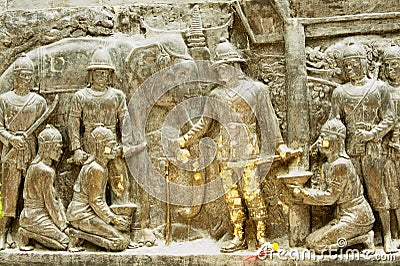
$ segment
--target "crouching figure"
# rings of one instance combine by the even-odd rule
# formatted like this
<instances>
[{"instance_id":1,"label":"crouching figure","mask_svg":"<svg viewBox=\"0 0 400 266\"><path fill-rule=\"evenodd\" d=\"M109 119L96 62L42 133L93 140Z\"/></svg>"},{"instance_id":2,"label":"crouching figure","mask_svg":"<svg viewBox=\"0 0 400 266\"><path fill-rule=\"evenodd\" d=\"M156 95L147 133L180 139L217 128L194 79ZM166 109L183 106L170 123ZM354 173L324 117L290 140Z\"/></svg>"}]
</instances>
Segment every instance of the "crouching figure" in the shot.
<instances>
[{"instance_id":1,"label":"crouching figure","mask_svg":"<svg viewBox=\"0 0 400 266\"><path fill-rule=\"evenodd\" d=\"M111 251L121 251L126 249L130 242L129 236L123 233L129 226L129 218L115 213L111 209L106 202L106 192L108 176L107 165L109 161L115 158L118 147L113 132L104 126L100 125L91 132L91 136L95 142L94 152L84 164L77 179L73 189L74 191L73 198L68 207L67 212L67 218L72 227L69 231L70 237L69 251L74 252L84 250L79 246L83 239Z\"/></svg>"},{"instance_id":2,"label":"crouching figure","mask_svg":"<svg viewBox=\"0 0 400 266\"><path fill-rule=\"evenodd\" d=\"M24 205L19 222L20 225L19 232L21 236L21 244L20 249L24 251L28 251L34 248L28 244L30 240L34 240L49 248L57 250L66 250L69 242L69 236L64 232L68 231L65 210L55 189L54 184L56 173L54 169L53 162L58 162L62 154L62 137L58 130L48 124L47 127L39 134L38 139L39 148L37 156L32 162L27 171L23 193Z\"/></svg>"},{"instance_id":3,"label":"crouching figure","mask_svg":"<svg viewBox=\"0 0 400 266\"><path fill-rule=\"evenodd\" d=\"M327 181L327 189L323 190L308 188L294 187L294 194L298 197L302 197L305 204L316 205L332 205L337 204L336 211L336 217L330 223L310 234L306 239L306 243L307 247L314 250L318 253L322 253L329 250L335 250L356 244L363 243L369 249L374 249L372 226L375 221L371 207L364 196L362 184L350 159L345 150L346 128L340 120L333 119L326 122L321 129L321 133L319 138L313 146L318 148L319 152L327 157L327 162L323 164L321 174L321 180Z\"/></svg>"}]
</instances>

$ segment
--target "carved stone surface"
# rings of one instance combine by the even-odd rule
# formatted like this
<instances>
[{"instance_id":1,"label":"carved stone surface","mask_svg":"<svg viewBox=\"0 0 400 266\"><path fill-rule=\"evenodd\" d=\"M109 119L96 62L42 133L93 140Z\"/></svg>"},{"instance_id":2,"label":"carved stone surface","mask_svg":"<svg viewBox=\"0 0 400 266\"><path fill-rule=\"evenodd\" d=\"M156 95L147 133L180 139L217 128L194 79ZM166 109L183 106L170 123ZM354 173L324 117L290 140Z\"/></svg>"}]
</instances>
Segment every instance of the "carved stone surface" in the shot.
<instances>
[{"instance_id":1,"label":"carved stone surface","mask_svg":"<svg viewBox=\"0 0 400 266\"><path fill-rule=\"evenodd\" d=\"M45 256L52 263L86 263L96 256L105 263L210 264L242 264L251 263L253 259L278 265L288 258L281 258L277 249L318 252L324 247L336 247L342 237L350 246L346 250L357 252L375 246L376 254L398 257L399 233L400 214L397 202L400 197L398 157L398 88L400 52L395 52L400 42L400 7L392 1L249 0L215 1L152 0L148 1L0 0L0 137L2 144L2 205L0 211L2 236L0 258L7 263L40 262ZM363 230L351 235L331 234L323 241L335 216L335 201L310 201L305 199L311 195L333 195L332 170L335 163L319 154L311 157L309 150L322 133L325 121L338 117L347 128L346 149L365 187L364 194L368 203L354 213L370 213L367 204L377 211ZM52 124L62 135L63 155L43 168L35 157L41 145L35 140L46 124ZM31 215L34 211L33 196L46 195L42 187L52 186L53 208L42 208L54 214L42 221ZM96 143L91 133L101 124L110 130L119 148ZM353 180L341 188L362 195L357 176L351 170L349 175L339 174L334 178ZM63 206L70 206L68 230L61 220ZM346 54L353 43L361 47L366 54ZM69 242L71 251L88 250L80 253L42 251L48 248L65 250ZM34 175L43 181L47 172L51 177L41 186L30 181ZM24 115L17 127L10 126L13 114ZM85 197L89 213L76 207ZM233 189L226 186L235 177L242 180ZM21 58L26 64L26 74L18 70ZM293 185L304 194L304 199L293 192ZM30 250L32 244L35 251L26 254L12 249ZM222 112L212 123L206 117ZM23 196L22 177L26 177L26 192ZM351 76L359 70L362 82ZM221 43L230 48L221 55ZM233 117L241 119L232 123L223 123ZM120 251L112 256L103 249ZM350 161L345 159L346 170L352 168ZM10 154L18 163L8 164ZM322 263L332 263L333 258L328 256ZM48 235L46 230L51 227L57 232ZM263 101L258 98L260 92L267 94ZM90 176L93 169L98 170L98 176ZM228 65L241 71L227 71ZM209 102L218 99L218 104L209 106ZM230 77L238 83L228 85ZM96 225L86 223L99 218ZM221 255L218 251L238 253ZM363 148L366 154L355 154ZM314 257L302 264L311 264ZM371 263L364 257L363 264ZM272 146L267 153L260 152ZM356 163L359 158L365 166Z\"/></svg>"}]
</instances>

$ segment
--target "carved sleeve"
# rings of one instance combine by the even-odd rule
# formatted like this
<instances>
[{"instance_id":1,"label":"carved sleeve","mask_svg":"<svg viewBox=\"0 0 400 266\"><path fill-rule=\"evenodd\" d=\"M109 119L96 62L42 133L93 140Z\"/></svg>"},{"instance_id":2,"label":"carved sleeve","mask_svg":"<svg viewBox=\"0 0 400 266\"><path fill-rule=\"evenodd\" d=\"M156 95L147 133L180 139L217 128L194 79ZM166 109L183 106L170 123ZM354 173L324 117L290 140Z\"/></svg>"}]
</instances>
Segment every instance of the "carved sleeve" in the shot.
<instances>
[{"instance_id":1,"label":"carved sleeve","mask_svg":"<svg viewBox=\"0 0 400 266\"><path fill-rule=\"evenodd\" d=\"M342 99L341 92L342 88L340 86L333 91L331 101L331 109L329 117L329 121L331 119L338 118L339 116L339 120L342 120L343 116L341 108L342 104Z\"/></svg>"},{"instance_id":2,"label":"carved sleeve","mask_svg":"<svg viewBox=\"0 0 400 266\"><path fill-rule=\"evenodd\" d=\"M395 122L395 114L393 104L390 98L390 92L388 87L383 83L381 83L379 89L380 89L381 101L381 107L378 114L381 120L380 120L379 124L374 127L371 131L374 135L377 140L381 139L382 138L390 131L393 126Z\"/></svg>"},{"instance_id":3,"label":"carved sleeve","mask_svg":"<svg viewBox=\"0 0 400 266\"><path fill-rule=\"evenodd\" d=\"M283 144L283 140L280 129L279 121L276 114L275 109L274 109L270 98L270 94L268 86L258 83L259 85L257 86L262 86L261 89L261 94L260 94L266 104L266 106L267 110L258 110L259 113L257 116L258 117L263 113L269 114L273 117L269 117L268 120L272 119L273 124L275 132L274 131L276 138L276 147L277 147L281 144ZM264 106L263 104L260 106Z\"/></svg>"},{"instance_id":4,"label":"carved sleeve","mask_svg":"<svg viewBox=\"0 0 400 266\"><path fill-rule=\"evenodd\" d=\"M71 143L71 150L76 150L81 148L80 135L81 118L82 112L82 105L79 97L76 93L72 98L70 111L68 119L68 132Z\"/></svg>"},{"instance_id":5,"label":"carved sleeve","mask_svg":"<svg viewBox=\"0 0 400 266\"><path fill-rule=\"evenodd\" d=\"M64 208L62 204L58 198L57 193L54 187L53 182L55 177L55 173L53 172L42 171L42 190L44 199L44 203L47 210L54 223L58 226L62 232L67 226L66 221L66 217Z\"/></svg>"},{"instance_id":6,"label":"carved sleeve","mask_svg":"<svg viewBox=\"0 0 400 266\"><path fill-rule=\"evenodd\" d=\"M328 188L324 191L317 189L306 188L305 191L308 195L304 197L303 201L305 204L316 205L331 205L335 204L344 188L347 178L348 170L345 164L341 164L335 165L328 169L328 164L323 165L322 173L323 175L328 174L332 181L328 184Z\"/></svg>"},{"instance_id":7,"label":"carved sleeve","mask_svg":"<svg viewBox=\"0 0 400 266\"><path fill-rule=\"evenodd\" d=\"M103 174L103 172L97 169L91 169L87 172L87 183L84 185L87 187L89 204L97 215L104 221L109 224L115 215L111 210L105 201L104 193L104 189L107 181Z\"/></svg>"},{"instance_id":8,"label":"carved sleeve","mask_svg":"<svg viewBox=\"0 0 400 266\"><path fill-rule=\"evenodd\" d=\"M0 99L0 141L5 145L9 145L9 140L13 135L7 131L5 123L6 110L6 106L4 101L1 97Z\"/></svg>"},{"instance_id":9,"label":"carved sleeve","mask_svg":"<svg viewBox=\"0 0 400 266\"><path fill-rule=\"evenodd\" d=\"M192 144L200 138L208 131L211 126L213 119L210 117L213 117L212 113L214 112L213 107L211 101L206 101L204 108L202 117L201 117L183 137L186 141L186 145L190 146Z\"/></svg>"}]
</instances>

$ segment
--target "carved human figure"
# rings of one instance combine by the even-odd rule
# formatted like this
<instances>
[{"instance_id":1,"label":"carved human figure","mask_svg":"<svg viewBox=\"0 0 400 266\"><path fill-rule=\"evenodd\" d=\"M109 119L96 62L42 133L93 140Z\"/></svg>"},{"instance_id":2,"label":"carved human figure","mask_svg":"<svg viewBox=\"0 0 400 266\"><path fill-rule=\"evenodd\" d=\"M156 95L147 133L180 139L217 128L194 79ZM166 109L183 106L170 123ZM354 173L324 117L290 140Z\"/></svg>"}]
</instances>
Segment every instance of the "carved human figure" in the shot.
<instances>
[{"instance_id":1,"label":"carved human figure","mask_svg":"<svg viewBox=\"0 0 400 266\"><path fill-rule=\"evenodd\" d=\"M392 244L390 225L389 202L387 193L384 184L383 174L381 165L383 164L382 145L382 139L390 130L394 124L395 118L392 105L390 99L390 93L387 86L384 82L368 78L367 73L367 63L365 50L359 44L350 44L343 50L343 69L348 82L338 87L333 91L330 118L340 117L347 129L346 145L346 149L356 169L358 174L363 180L366 187L369 201L373 209L378 211L384 234L384 248L386 252L392 252L395 250Z\"/></svg>"},{"instance_id":2,"label":"carved human figure","mask_svg":"<svg viewBox=\"0 0 400 266\"><path fill-rule=\"evenodd\" d=\"M125 124L130 121L126 103L125 96L123 92L110 86L112 75L115 70L108 52L104 49L100 49L95 51L87 68L89 75L89 85L75 93L71 101L71 106L68 121L68 131L71 144L71 148L74 152L73 158L76 163L82 164L89 155L94 153L95 144L91 134L97 123L101 123L112 131L116 141L121 145L121 138L124 138L122 126L130 126ZM128 175L127 167L123 157L128 151L127 147L123 147L123 151L119 150L116 157L111 161L108 167L110 172L109 176L109 180L111 199L111 203L117 205L129 204L130 200L130 181ZM81 129L83 129L83 135L81 136Z\"/></svg>"},{"instance_id":3,"label":"carved human figure","mask_svg":"<svg viewBox=\"0 0 400 266\"><path fill-rule=\"evenodd\" d=\"M121 251L126 249L130 242L129 236L122 233L121 230L125 230L129 226L130 222L125 216L116 214L106 203L106 193L108 177L107 164L116 157L118 147L113 131L103 126L97 126L90 134L94 142L90 156L84 164L75 183L73 198L68 207L66 215L68 220L72 227L69 230L70 241L68 249L72 252L81 251L82 249L79 245L81 240L85 240L111 251Z\"/></svg>"},{"instance_id":4,"label":"carved human figure","mask_svg":"<svg viewBox=\"0 0 400 266\"><path fill-rule=\"evenodd\" d=\"M390 203L390 207L395 213L397 220L397 228L398 234L400 229L400 164L399 160L400 152L400 125L399 121L400 115L400 47L396 45L390 45L385 51L383 57L384 75L388 83L392 101L396 116L396 123L389 135L389 140L388 144L385 148L388 154L387 156L387 160L384 167L385 179L385 184Z\"/></svg>"},{"instance_id":5,"label":"carved human figure","mask_svg":"<svg viewBox=\"0 0 400 266\"><path fill-rule=\"evenodd\" d=\"M33 239L49 248L59 250L66 250L69 242L69 238L65 232L67 228L67 222L64 207L55 189L54 184L56 176L55 168L53 163L58 162L62 154L62 137L59 131L52 126L48 125L38 136L38 154L32 162L27 171L23 191L24 205L19 222L20 227L19 232L21 236L22 243L21 250L25 251L32 250L33 246L29 246L29 241Z\"/></svg>"},{"instance_id":6,"label":"carved human figure","mask_svg":"<svg viewBox=\"0 0 400 266\"><path fill-rule=\"evenodd\" d=\"M191 145L209 130L214 120L219 121L225 121L230 130L229 135L221 125L218 146L217 159L220 163L220 176L222 180L225 192L225 201L228 207L232 224L234 228L234 239L225 246L221 248L221 252L232 252L248 248L244 228L248 216L256 222L257 232L256 238L259 247L266 242L266 228L267 208L261 193L260 182L263 178L258 175L258 166L261 162L263 156L269 156L260 152L260 146L268 144L258 139L257 132L257 123L263 123L269 121L276 135L276 140L272 139L267 140L274 141L283 157L290 154L292 150L286 147L283 143L278 124L272 105L268 97L264 92L267 88L262 84L248 79L241 70L240 64L245 61L239 54L234 46L225 39L216 46L216 60L213 64L220 82L224 84L214 89L210 95L210 99L216 99L220 104L213 103L213 100L206 103L203 116L188 132L177 140L181 148ZM221 105L226 105L236 112L220 114ZM236 175L243 169L243 176ZM239 182L234 182L240 178Z\"/></svg>"},{"instance_id":7,"label":"carved human figure","mask_svg":"<svg viewBox=\"0 0 400 266\"><path fill-rule=\"evenodd\" d=\"M3 144L2 157L2 181L1 191L4 216L5 221L3 222L4 228L2 228L3 238L0 244L0 250L5 249L7 244L8 232L10 231L14 218L19 215L18 206L19 199L21 198L23 185L22 178L26 175L26 171L31 161L36 154L36 138L35 134L26 134L29 128L43 115L47 108L46 100L41 96L30 91L33 87L32 79L34 68L32 61L24 54L15 61L13 68L13 90L0 95L0 139Z\"/></svg>"},{"instance_id":8,"label":"carved human figure","mask_svg":"<svg viewBox=\"0 0 400 266\"><path fill-rule=\"evenodd\" d=\"M321 154L326 156L327 160L322 166L321 175L321 180L329 180L326 190L298 187L294 187L294 193L296 197L302 199L304 204L317 205L332 205L336 204L336 215L334 219L326 225L312 233L306 239L306 243L307 247L312 249L319 253L340 248L337 240L342 238L346 240L348 245L352 245L361 243L365 243L368 249L374 249L374 233L371 231L375 220L372 210L363 193L363 186L359 177L356 172L355 168L345 150L346 128L340 120L336 119L332 119L327 121L322 127L320 136L316 143L316 145Z\"/></svg>"}]
</instances>

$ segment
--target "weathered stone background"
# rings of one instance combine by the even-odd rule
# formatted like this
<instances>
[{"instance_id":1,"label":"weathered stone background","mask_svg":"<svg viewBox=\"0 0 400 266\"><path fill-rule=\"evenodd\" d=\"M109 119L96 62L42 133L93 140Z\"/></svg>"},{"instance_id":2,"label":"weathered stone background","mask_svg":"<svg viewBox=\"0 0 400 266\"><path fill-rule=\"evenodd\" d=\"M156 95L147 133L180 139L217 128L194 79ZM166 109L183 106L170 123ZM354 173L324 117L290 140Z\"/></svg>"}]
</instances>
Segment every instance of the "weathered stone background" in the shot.
<instances>
[{"instance_id":1,"label":"weathered stone background","mask_svg":"<svg viewBox=\"0 0 400 266\"><path fill-rule=\"evenodd\" d=\"M4 73L18 56L23 52L39 51L41 46L50 45L67 38L98 38L104 40L119 35L129 40L128 50L150 38L154 38L155 33L145 28L140 22L141 16L151 27L167 31L183 29L190 27L191 12L195 3L199 4L204 28L216 27L225 24L232 14L235 20L229 27L205 32L208 47L212 53L220 37L227 37L240 49L248 60L248 65L244 71L251 77L269 85L272 102L278 117L284 139L288 138L287 117L288 113L285 68L284 18L314 18L371 13L396 12L400 11L400 1L320 0L265 1L259 0L246 0L240 1L243 12L254 35L256 42L252 41L242 16L230 6L234 1L200 0L195 1L171 0L130 1L116 0L34 0L30 1L16 0L0 0L0 74ZM314 23L306 21L305 33L306 41L307 66L335 72L335 67L325 53L328 48L350 36L361 35L360 39L375 40L385 36L385 41L398 40L400 31L398 16L386 18L365 20L329 21ZM197 217L189 221L175 215L172 222L181 225L176 227L175 236L185 240L221 233L213 231L219 223L223 232L229 229L223 199L220 200L203 208ZM288 205L285 187L274 177L276 168L265 182L263 188L269 208L269 231L271 238L281 237L288 234ZM310 124L310 141L315 140L323 123L327 118L333 85L308 79ZM65 164L65 159L71 155L66 147L64 162L58 170L65 174L59 176L58 187L66 203L71 195L71 188L78 169ZM165 220L165 204L150 198L150 215L152 228L159 227L161 236ZM330 208L322 208L314 210L312 227L317 228L331 216ZM121 89L128 95L133 95L121 71L115 87ZM315 77L331 82L341 83L340 76L310 73L308 70L309 77ZM66 126L67 108L59 108L56 120L60 129ZM317 174L320 163L317 159L311 159L311 167ZM67 93L61 100L65 107L71 95ZM3 92L9 88L4 81L0 86ZM371 37L370 33L382 35L379 37ZM42 81L38 75L36 86ZM88 61L89 52L85 56L84 62ZM55 60L55 71L60 62ZM51 94L47 99L52 100Z\"/></svg>"}]
</instances>

